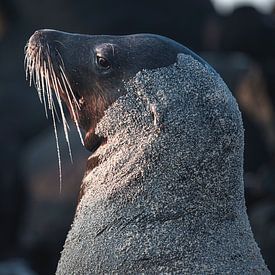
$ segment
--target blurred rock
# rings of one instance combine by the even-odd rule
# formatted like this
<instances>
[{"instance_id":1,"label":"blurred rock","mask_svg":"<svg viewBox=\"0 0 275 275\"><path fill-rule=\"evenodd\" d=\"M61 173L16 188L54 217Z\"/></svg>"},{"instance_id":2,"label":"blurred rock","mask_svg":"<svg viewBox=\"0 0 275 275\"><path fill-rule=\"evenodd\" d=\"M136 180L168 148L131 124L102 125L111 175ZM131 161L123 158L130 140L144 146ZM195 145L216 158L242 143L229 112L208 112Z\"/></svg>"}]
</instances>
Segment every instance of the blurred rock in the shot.
<instances>
[{"instance_id":1,"label":"blurred rock","mask_svg":"<svg viewBox=\"0 0 275 275\"><path fill-rule=\"evenodd\" d=\"M8 261L2 262L0 262L0 274L3 275L36 275L36 273L32 270L30 268L24 260L20 259L13 259Z\"/></svg>"},{"instance_id":2,"label":"blurred rock","mask_svg":"<svg viewBox=\"0 0 275 275\"><path fill-rule=\"evenodd\" d=\"M4 259L16 256L18 252L18 230L25 204L25 193L19 161L22 149L25 145L27 141L43 129L46 125L42 109L35 93L30 90L25 80L25 76L23 63L24 59L24 46L26 42L25 33L26 25L22 22L16 8L11 1L2 0L0 3L0 26L1 30L0 41L0 121L1 128L0 143L0 192L1 196L0 203L0 215L1 225L0 244L1 250L0 255L0 259Z\"/></svg>"},{"instance_id":3,"label":"blurred rock","mask_svg":"<svg viewBox=\"0 0 275 275\"><path fill-rule=\"evenodd\" d=\"M250 211L249 215L252 228L255 238L257 242L261 248L262 253L267 265L272 273L275 272L275 256L274 252L275 242L275 203L271 201L265 201L267 202L262 202L255 205Z\"/></svg>"}]
</instances>

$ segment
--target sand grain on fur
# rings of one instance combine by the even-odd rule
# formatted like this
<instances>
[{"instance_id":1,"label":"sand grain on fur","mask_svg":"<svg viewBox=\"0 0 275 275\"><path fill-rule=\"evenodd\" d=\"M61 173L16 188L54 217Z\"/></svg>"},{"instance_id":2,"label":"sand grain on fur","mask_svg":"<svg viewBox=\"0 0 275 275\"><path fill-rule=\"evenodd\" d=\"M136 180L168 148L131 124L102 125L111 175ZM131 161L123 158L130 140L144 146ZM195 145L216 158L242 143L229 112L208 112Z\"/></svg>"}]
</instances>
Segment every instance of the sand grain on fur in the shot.
<instances>
[{"instance_id":1,"label":"sand grain on fur","mask_svg":"<svg viewBox=\"0 0 275 275\"><path fill-rule=\"evenodd\" d=\"M106 137L109 141L96 152L101 163L84 178L85 194L78 206L75 219L66 241L57 270L57 274L135 274L139 273L152 274L168 273L179 274L270 274L263 260L258 247L253 237L246 212L243 188L243 129L240 112L234 98L220 77L209 67L202 64L189 55L179 54L177 63L168 67L140 72L130 81L125 83L128 93L117 100L106 112L96 129L96 134Z\"/></svg>"}]
</instances>

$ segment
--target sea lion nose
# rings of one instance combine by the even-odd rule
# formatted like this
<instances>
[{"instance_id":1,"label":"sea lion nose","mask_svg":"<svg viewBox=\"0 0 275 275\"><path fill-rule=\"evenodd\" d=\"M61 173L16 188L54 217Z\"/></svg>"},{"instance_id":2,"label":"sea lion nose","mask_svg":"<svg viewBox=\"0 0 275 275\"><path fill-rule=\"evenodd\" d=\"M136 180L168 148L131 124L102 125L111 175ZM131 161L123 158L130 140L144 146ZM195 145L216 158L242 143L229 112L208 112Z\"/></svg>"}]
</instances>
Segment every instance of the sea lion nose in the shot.
<instances>
[{"instance_id":1,"label":"sea lion nose","mask_svg":"<svg viewBox=\"0 0 275 275\"><path fill-rule=\"evenodd\" d=\"M39 30L36 30L34 33L34 35L37 35L35 36L40 35L45 31L43 29Z\"/></svg>"},{"instance_id":2,"label":"sea lion nose","mask_svg":"<svg viewBox=\"0 0 275 275\"><path fill-rule=\"evenodd\" d=\"M36 30L32 36L31 36L29 40L29 44L35 46L40 46L44 44L47 39L47 36L45 32L43 31L45 30L37 30L37 32Z\"/></svg>"},{"instance_id":3,"label":"sea lion nose","mask_svg":"<svg viewBox=\"0 0 275 275\"><path fill-rule=\"evenodd\" d=\"M57 37L57 32L53 30L49 29L42 29L34 32L34 33L31 37L29 41L32 44L36 45L40 44L41 45L45 44L45 42L50 43L55 40L56 35Z\"/></svg>"}]
</instances>

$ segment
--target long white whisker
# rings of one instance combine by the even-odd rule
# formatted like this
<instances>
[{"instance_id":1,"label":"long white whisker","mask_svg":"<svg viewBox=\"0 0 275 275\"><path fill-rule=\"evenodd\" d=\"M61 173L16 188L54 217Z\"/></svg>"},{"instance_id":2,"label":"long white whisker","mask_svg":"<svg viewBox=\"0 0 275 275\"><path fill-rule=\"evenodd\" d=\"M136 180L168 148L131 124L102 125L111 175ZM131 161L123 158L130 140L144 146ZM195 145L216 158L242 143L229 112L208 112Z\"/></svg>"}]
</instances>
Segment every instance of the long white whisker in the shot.
<instances>
[{"instance_id":1,"label":"long white whisker","mask_svg":"<svg viewBox=\"0 0 275 275\"><path fill-rule=\"evenodd\" d=\"M57 48L55 48L56 52L57 52L59 57L62 64L62 67L65 71L65 67L63 59L60 53Z\"/></svg>"},{"instance_id":2,"label":"long white whisker","mask_svg":"<svg viewBox=\"0 0 275 275\"><path fill-rule=\"evenodd\" d=\"M60 92L60 94L63 90L62 86L58 78L55 76L55 86L57 86L57 88ZM70 130L70 127L68 123L67 124L66 116L64 116L67 129ZM59 102L62 103L62 102L61 98L59 94L56 94L57 99L61 101ZM63 105L62 106L63 108Z\"/></svg>"},{"instance_id":3,"label":"long white whisker","mask_svg":"<svg viewBox=\"0 0 275 275\"><path fill-rule=\"evenodd\" d=\"M60 193L62 188L62 169L60 145L59 141L57 125L57 119L60 123L62 119L63 128L68 148L71 161L73 162L69 133L70 128L65 115L64 107L62 103L62 97L64 96L70 107L72 116L75 123L82 144L84 145L84 143L78 120L78 112L81 108L67 76L63 59L57 48L55 48L55 51L58 55L58 59L56 64L59 69L57 73L55 70L53 64L51 61L51 50L49 44L45 44L43 47L34 48L28 43L25 48L24 68L25 68L26 79L29 83L30 87L33 84L37 90L40 102L43 104L46 116L48 119L50 112L52 118L57 151L60 188ZM55 100L53 94L55 94Z\"/></svg>"},{"instance_id":4,"label":"long white whisker","mask_svg":"<svg viewBox=\"0 0 275 275\"><path fill-rule=\"evenodd\" d=\"M55 136L57 152L58 159L59 175L59 180L60 194L62 190L62 168L61 157L59 143L58 135L57 131L56 120L55 122L54 108L55 107L51 106L51 111L53 123ZM53 103L52 92L50 88L50 97L51 101L49 102Z\"/></svg>"},{"instance_id":5,"label":"long white whisker","mask_svg":"<svg viewBox=\"0 0 275 275\"><path fill-rule=\"evenodd\" d=\"M27 67L28 71L27 72L26 80L27 78L29 81L29 87L31 85L30 81L31 81L31 70L32 72L31 64L32 60L30 54L28 54Z\"/></svg>"},{"instance_id":6,"label":"long white whisker","mask_svg":"<svg viewBox=\"0 0 275 275\"><path fill-rule=\"evenodd\" d=\"M70 158L72 163L72 155L71 151L70 142L68 134L68 123L67 123L63 108L61 100L59 93L59 91L61 92L58 87L58 83L57 82L55 73L53 68L51 64L50 63L49 69L50 67L51 75L51 79L55 90L55 94L60 110L63 124L64 132L66 140L68 147Z\"/></svg>"},{"instance_id":7,"label":"long white whisker","mask_svg":"<svg viewBox=\"0 0 275 275\"><path fill-rule=\"evenodd\" d=\"M70 84L64 71L62 67L60 65L60 69L64 78L66 82L70 92L74 99L74 101L76 104L79 110L80 110L80 106L73 92Z\"/></svg>"},{"instance_id":8,"label":"long white whisker","mask_svg":"<svg viewBox=\"0 0 275 275\"><path fill-rule=\"evenodd\" d=\"M25 57L26 59L26 63L25 76L27 82L29 75L29 58L27 53Z\"/></svg>"},{"instance_id":9,"label":"long white whisker","mask_svg":"<svg viewBox=\"0 0 275 275\"><path fill-rule=\"evenodd\" d=\"M35 72L36 80L36 86L40 102L42 103L41 85L40 72L40 54L41 50L39 48L39 51L37 55L36 56L36 61L35 68L36 74Z\"/></svg>"},{"instance_id":10,"label":"long white whisker","mask_svg":"<svg viewBox=\"0 0 275 275\"><path fill-rule=\"evenodd\" d=\"M51 92L50 81L50 75L48 69L46 72L46 76L45 80L46 79L47 96L49 108L50 110L52 107L56 115L56 117L59 123L60 121L60 119L54 102L53 97L50 97L50 95L52 91Z\"/></svg>"},{"instance_id":11,"label":"long white whisker","mask_svg":"<svg viewBox=\"0 0 275 275\"><path fill-rule=\"evenodd\" d=\"M49 54L47 57L48 63L48 70L49 84L50 86L50 78L52 81L51 80L52 84L53 86L54 84L52 77L53 73L55 73L51 70L51 66L52 66L49 58ZM55 104L53 104L54 109L57 119L60 124L61 120L57 111ZM54 103L54 99L52 97L52 99Z\"/></svg>"},{"instance_id":12,"label":"long white whisker","mask_svg":"<svg viewBox=\"0 0 275 275\"><path fill-rule=\"evenodd\" d=\"M42 75L43 75L42 80L42 89L43 103L46 116L48 119L48 115L46 101L46 86L45 88L46 83L44 82L46 82L45 78L46 72L46 64L44 60L43 62L43 66L41 67Z\"/></svg>"},{"instance_id":13,"label":"long white whisker","mask_svg":"<svg viewBox=\"0 0 275 275\"><path fill-rule=\"evenodd\" d=\"M67 89L66 82L64 79L63 75L61 75L61 79L63 83L67 98L69 99L69 103L71 107L74 121L76 123L76 127L82 144L84 145L83 137L82 136L78 122L74 107L72 104L69 94Z\"/></svg>"},{"instance_id":14,"label":"long white whisker","mask_svg":"<svg viewBox=\"0 0 275 275\"><path fill-rule=\"evenodd\" d=\"M51 103L50 90L49 75L48 69L45 70L45 75L46 89L47 99L48 107L51 111L52 106L53 107Z\"/></svg>"},{"instance_id":15,"label":"long white whisker","mask_svg":"<svg viewBox=\"0 0 275 275\"><path fill-rule=\"evenodd\" d=\"M29 56L27 51L25 50L24 65L24 67L26 75L26 81L28 78L28 68Z\"/></svg>"},{"instance_id":16,"label":"long white whisker","mask_svg":"<svg viewBox=\"0 0 275 275\"><path fill-rule=\"evenodd\" d=\"M29 69L29 73L30 71L29 78L29 84L30 88L33 80L33 76L32 78L33 75L34 67L34 60L32 59L30 60Z\"/></svg>"}]
</instances>

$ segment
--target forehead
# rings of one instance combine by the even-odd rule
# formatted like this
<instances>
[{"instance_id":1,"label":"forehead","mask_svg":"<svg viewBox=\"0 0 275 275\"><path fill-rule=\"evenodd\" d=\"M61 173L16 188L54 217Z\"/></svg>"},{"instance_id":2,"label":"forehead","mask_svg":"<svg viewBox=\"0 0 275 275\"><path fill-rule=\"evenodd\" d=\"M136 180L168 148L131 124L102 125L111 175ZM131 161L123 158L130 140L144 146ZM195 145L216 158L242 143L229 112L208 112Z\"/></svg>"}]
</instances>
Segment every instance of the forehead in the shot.
<instances>
[{"instance_id":1,"label":"forehead","mask_svg":"<svg viewBox=\"0 0 275 275\"><path fill-rule=\"evenodd\" d=\"M178 53L185 52L186 48L171 39L157 35L151 34L135 34L133 35L114 36L110 35L78 35L74 38L85 48L85 51L94 56L99 56L107 58L119 72L130 73L132 74L143 69L154 69L168 66L176 62Z\"/></svg>"},{"instance_id":2,"label":"forehead","mask_svg":"<svg viewBox=\"0 0 275 275\"><path fill-rule=\"evenodd\" d=\"M114 36L104 35L94 36L90 36L92 44L94 44L94 48L99 51L112 51L116 50L127 51L132 54L137 52L145 51L152 48L158 49L156 48L161 48L165 45L166 50L174 48L173 46L166 42L161 40L159 36L153 35L148 35L132 35Z\"/></svg>"},{"instance_id":3,"label":"forehead","mask_svg":"<svg viewBox=\"0 0 275 275\"><path fill-rule=\"evenodd\" d=\"M110 53L114 56L117 51L118 48L116 44L107 42L108 43L101 43L96 45L95 48L95 52L100 55L110 55Z\"/></svg>"}]
</instances>

